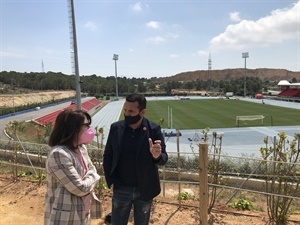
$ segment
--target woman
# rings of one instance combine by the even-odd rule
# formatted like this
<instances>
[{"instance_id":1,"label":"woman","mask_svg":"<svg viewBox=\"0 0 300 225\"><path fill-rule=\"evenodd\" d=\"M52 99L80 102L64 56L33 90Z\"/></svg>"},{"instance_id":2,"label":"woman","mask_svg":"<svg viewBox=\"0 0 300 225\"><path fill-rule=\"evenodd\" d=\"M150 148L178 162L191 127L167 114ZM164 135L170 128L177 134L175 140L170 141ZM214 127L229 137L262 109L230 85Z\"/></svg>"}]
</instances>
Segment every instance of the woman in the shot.
<instances>
[{"instance_id":1,"label":"woman","mask_svg":"<svg viewBox=\"0 0 300 225\"><path fill-rule=\"evenodd\" d=\"M49 144L52 148L48 154L46 162L46 170L47 190L45 204L44 225L83 225L90 224L90 218L101 218L101 210L100 203L93 191L94 188L100 178L88 155L85 144L91 142L94 136L93 130L90 126L91 122L91 118L89 114L81 110L68 110L63 111L57 116L55 124L49 139Z\"/></svg>"}]
</instances>

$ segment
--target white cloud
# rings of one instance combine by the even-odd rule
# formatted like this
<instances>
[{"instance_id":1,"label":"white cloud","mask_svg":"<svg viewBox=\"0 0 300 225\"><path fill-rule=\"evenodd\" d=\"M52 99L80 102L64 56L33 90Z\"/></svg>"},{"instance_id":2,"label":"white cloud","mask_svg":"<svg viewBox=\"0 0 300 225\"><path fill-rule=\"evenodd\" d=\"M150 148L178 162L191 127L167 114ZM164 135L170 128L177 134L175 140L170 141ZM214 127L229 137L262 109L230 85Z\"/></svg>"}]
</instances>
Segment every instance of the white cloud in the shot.
<instances>
[{"instance_id":1,"label":"white cloud","mask_svg":"<svg viewBox=\"0 0 300 225\"><path fill-rule=\"evenodd\" d=\"M97 29L97 25L93 22L89 21L85 23L84 27L91 31L96 31Z\"/></svg>"},{"instance_id":2,"label":"white cloud","mask_svg":"<svg viewBox=\"0 0 300 225\"><path fill-rule=\"evenodd\" d=\"M0 51L0 57L3 58L24 58L27 57L23 54L11 52L8 52Z\"/></svg>"},{"instance_id":3,"label":"white cloud","mask_svg":"<svg viewBox=\"0 0 300 225\"><path fill-rule=\"evenodd\" d=\"M154 44L160 44L166 41L163 37L159 36L155 36L157 37L150 37L146 39L146 42Z\"/></svg>"},{"instance_id":4,"label":"white cloud","mask_svg":"<svg viewBox=\"0 0 300 225\"><path fill-rule=\"evenodd\" d=\"M231 12L230 14L229 12L230 19L235 22L239 22L241 20L240 17L239 12Z\"/></svg>"},{"instance_id":5,"label":"white cloud","mask_svg":"<svg viewBox=\"0 0 300 225\"><path fill-rule=\"evenodd\" d=\"M208 56L209 54L209 52L203 50L199 50L197 53L197 55L204 56Z\"/></svg>"},{"instance_id":6,"label":"white cloud","mask_svg":"<svg viewBox=\"0 0 300 225\"><path fill-rule=\"evenodd\" d=\"M167 36L173 39L178 39L179 38L179 34L169 33L168 32Z\"/></svg>"},{"instance_id":7,"label":"white cloud","mask_svg":"<svg viewBox=\"0 0 300 225\"><path fill-rule=\"evenodd\" d=\"M135 12L137 12L137 13L142 11L142 7L141 2L138 2L133 5L131 5L131 10Z\"/></svg>"},{"instance_id":8,"label":"white cloud","mask_svg":"<svg viewBox=\"0 0 300 225\"><path fill-rule=\"evenodd\" d=\"M161 28L160 27L160 23L156 21L151 21L147 23L146 26L150 28L157 29Z\"/></svg>"},{"instance_id":9,"label":"white cloud","mask_svg":"<svg viewBox=\"0 0 300 225\"><path fill-rule=\"evenodd\" d=\"M179 55L177 54L170 54L169 57L172 58L179 58Z\"/></svg>"},{"instance_id":10,"label":"white cloud","mask_svg":"<svg viewBox=\"0 0 300 225\"><path fill-rule=\"evenodd\" d=\"M239 49L248 48L252 46L269 46L273 43L279 43L292 39L299 38L300 32L299 26L300 16L300 1L291 8L287 9L279 9L270 13L272 14L254 21L247 20L243 20L236 24L227 26L224 32L213 38L210 42L210 47L212 50L221 49Z\"/></svg>"},{"instance_id":11,"label":"white cloud","mask_svg":"<svg viewBox=\"0 0 300 225\"><path fill-rule=\"evenodd\" d=\"M129 52L133 52L135 50L133 48L129 48L128 50Z\"/></svg>"}]
</instances>

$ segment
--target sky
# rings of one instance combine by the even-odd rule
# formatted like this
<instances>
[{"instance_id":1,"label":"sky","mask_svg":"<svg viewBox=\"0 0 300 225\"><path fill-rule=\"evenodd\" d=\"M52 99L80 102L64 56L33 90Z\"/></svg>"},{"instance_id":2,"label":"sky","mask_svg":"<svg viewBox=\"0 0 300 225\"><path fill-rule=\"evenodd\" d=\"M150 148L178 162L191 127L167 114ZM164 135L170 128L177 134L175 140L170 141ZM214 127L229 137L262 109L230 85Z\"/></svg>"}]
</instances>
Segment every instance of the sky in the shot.
<instances>
[{"instance_id":1,"label":"sky","mask_svg":"<svg viewBox=\"0 0 300 225\"><path fill-rule=\"evenodd\" d=\"M265 68L286 69L292 71L300 71L300 1L292 0L157 0L141 1L119 0L74 0L75 21L76 29L79 76L95 75L103 77L114 76L132 78L168 77L183 72L209 69L209 63L212 70L219 70L237 68L245 68L250 69ZM65 74L74 74L74 64L72 39L70 33L70 0L0 0L0 71L35 72L61 72ZM242 53L248 52L249 58L243 58ZM115 53L119 56L117 61L112 60Z\"/></svg>"}]
</instances>

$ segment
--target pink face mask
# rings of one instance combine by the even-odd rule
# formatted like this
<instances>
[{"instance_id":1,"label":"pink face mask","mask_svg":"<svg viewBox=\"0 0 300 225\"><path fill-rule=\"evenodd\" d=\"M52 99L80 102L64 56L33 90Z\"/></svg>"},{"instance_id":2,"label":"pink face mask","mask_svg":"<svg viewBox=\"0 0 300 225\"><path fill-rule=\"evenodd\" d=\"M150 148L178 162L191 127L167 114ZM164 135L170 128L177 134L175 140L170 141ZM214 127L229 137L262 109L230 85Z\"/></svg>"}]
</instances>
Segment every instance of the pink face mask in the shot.
<instances>
[{"instance_id":1,"label":"pink face mask","mask_svg":"<svg viewBox=\"0 0 300 225\"><path fill-rule=\"evenodd\" d=\"M92 128L90 126L90 128L82 132L82 133L79 139L79 143L82 144L90 143L93 139L95 135L95 134Z\"/></svg>"}]
</instances>

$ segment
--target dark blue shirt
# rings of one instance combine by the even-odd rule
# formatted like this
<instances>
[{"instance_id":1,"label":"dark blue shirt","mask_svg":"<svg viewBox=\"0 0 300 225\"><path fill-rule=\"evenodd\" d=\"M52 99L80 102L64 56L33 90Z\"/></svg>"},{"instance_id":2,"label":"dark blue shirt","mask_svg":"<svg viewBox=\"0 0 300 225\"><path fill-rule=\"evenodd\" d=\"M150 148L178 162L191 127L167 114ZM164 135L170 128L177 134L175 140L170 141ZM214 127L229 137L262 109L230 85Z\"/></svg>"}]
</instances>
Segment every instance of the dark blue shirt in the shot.
<instances>
[{"instance_id":1,"label":"dark blue shirt","mask_svg":"<svg viewBox=\"0 0 300 225\"><path fill-rule=\"evenodd\" d=\"M141 127L137 128L138 129L133 129L127 125L126 126L123 138L123 142L120 157L118 163L116 172L117 182L115 185L118 186L118 185L130 187L137 187L137 181L136 160L136 156L138 151L136 143L141 135L142 129Z\"/></svg>"}]
</instances>

